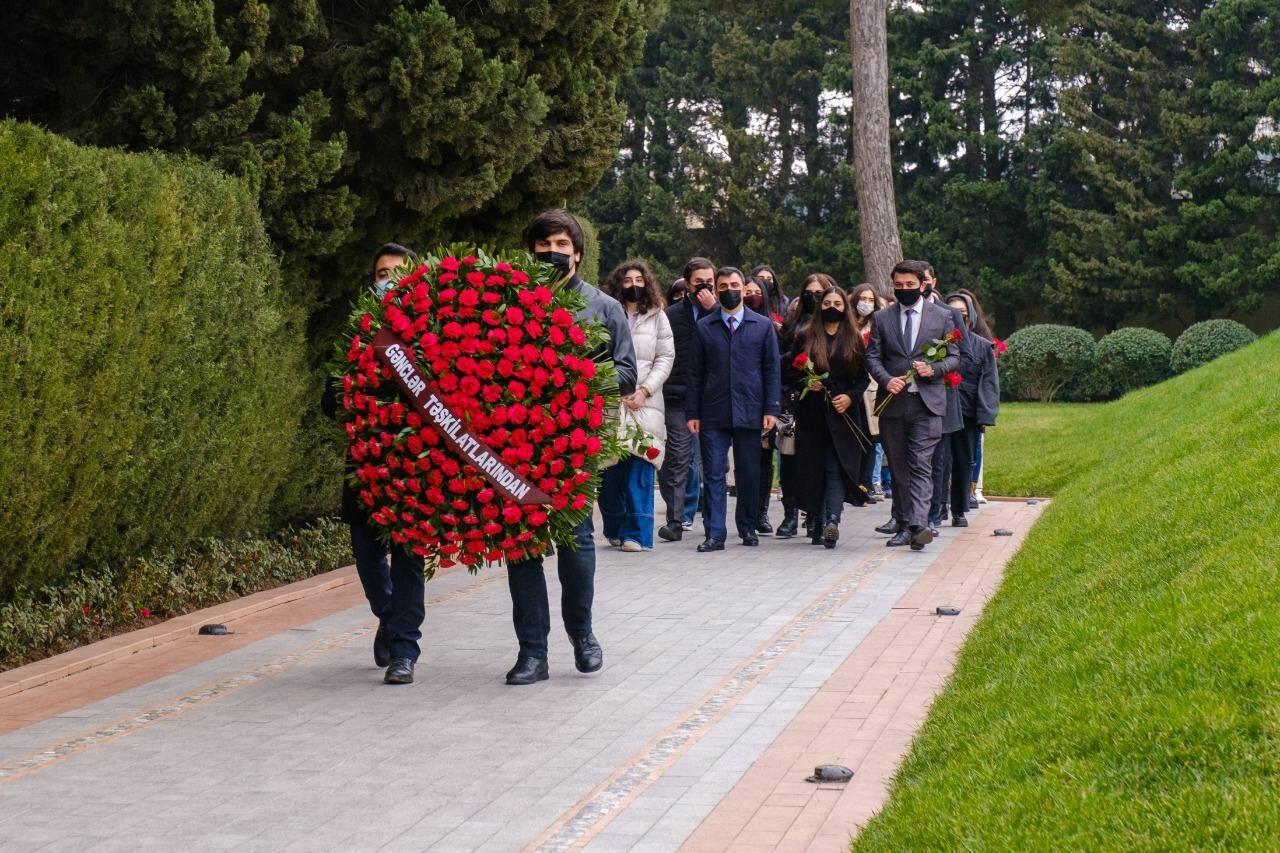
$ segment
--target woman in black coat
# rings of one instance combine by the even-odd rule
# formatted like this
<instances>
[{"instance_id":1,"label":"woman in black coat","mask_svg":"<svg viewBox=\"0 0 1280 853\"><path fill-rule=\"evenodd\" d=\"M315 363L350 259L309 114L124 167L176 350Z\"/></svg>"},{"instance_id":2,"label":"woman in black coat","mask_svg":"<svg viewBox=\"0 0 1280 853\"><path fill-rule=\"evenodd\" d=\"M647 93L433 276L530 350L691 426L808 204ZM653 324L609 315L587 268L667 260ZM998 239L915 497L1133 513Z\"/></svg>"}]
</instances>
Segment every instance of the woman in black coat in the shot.
<instances>
[{"instance_id":1,"label":"woman in black coat","mask_svg":"<svg viewBox=\"0 0 1280 853\"><path fill-rule=\"evenodd\" d=\"M961 341L960 383L956 391L964 424L961 430L943 435L943 440L950 441L951 460L950 491L952 526L968 527L966 515L969 505L973 461L980 435L988 426L994 426L999 408L1000 389L992 334L975 295L964 289L946 296L949 306L959 311L964 321L964 337Z\"/></svg>"},{"instance_id":2,"label":"woman in black coat","mask_svg":"<svg viewBox=\"0 0 1280 853\"><path fill-rule=\"evenodd\" d=\"M799 331L783 366L792 387L800 394L809 389L796 404L796 478L798 503L808 511L810 541L834 548L838 539L843 503L856 490L865 455L871 448L862 396L870 381L863 359L863 347L848 297L839 287L832 287L823 292L817 315ZM807 371L796 363L802 354L824 380L810 380Z\"/></svg>"}]
</instances>

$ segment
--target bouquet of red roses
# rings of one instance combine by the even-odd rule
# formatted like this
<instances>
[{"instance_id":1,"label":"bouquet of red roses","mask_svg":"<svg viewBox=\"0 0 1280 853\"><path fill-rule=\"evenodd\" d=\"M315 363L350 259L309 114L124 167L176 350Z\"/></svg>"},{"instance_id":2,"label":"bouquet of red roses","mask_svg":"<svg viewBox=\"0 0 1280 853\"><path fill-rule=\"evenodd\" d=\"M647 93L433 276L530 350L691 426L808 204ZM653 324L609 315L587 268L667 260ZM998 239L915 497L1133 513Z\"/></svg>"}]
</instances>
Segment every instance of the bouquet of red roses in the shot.
<instances>
[{"instance_id":1,"label":"bouquet of red roses","mask_svg":"<svg viewBox=\"0 0 1280 853\"><path fill-rule=\"evenodd\" d=\"M607 332L597 324L575 319L587 298L557 282L553 269L523 253L501 255L459 244L436 250L380 297L369 291L353 306L347 343L340 346L336 373L342 381L341 409L354 471L351 482L372 523L390 539L427 559L429 570L458 563L471 568L545 554L585 517L598 486L601 462L622 452L617 429L618 387L612 361L594 361L589 354L607 351Z\"/></svg>"}]
</instances>

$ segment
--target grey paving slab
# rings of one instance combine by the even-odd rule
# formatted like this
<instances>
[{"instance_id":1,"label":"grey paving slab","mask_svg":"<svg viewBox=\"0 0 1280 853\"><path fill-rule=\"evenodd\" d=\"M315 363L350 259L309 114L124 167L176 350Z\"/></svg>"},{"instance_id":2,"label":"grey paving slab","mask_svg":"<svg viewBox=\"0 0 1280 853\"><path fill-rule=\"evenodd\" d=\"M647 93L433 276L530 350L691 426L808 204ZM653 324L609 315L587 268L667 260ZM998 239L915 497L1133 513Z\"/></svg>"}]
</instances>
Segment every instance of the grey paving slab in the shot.
<instances>
[{"instance_id":1,"label":"grey paving slab","mask_svg":"<svg viewBox=\"0 0 1280 853\"><path fill-rule=\"evenodd\" d=\"M544 849L671 850L686 838L930 563L947 539L922 554L886 551L871 529L885 514L876 508L848 512L839 549L814 548L805 540L762 539L761 547L703 556L693 552L699 536L633 556L598 543L596 632L605 650L606 668L594 678L575 673L568 639L553 629L550 681L527 688L506 687L501 678L515 657L508 594L501 571L433 579L417 685L384 687L369 651L373 621L365 608L353 608L0 738L0 850L63 850L518 850L540 841ZM555 571L548 567L554 626L559 622Z\"/></svg>"}]
</instances>

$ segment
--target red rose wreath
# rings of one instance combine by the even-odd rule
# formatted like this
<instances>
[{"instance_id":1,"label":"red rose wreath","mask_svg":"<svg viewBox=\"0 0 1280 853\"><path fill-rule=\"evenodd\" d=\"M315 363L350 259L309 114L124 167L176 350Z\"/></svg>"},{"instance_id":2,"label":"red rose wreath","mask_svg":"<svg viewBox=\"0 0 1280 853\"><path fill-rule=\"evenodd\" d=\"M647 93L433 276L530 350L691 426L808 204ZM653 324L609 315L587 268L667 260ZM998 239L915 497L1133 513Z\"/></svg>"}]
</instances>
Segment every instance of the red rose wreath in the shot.
<instances>
[{"instance_id":1,"label":"red rose wreath","mask_svg":"<svg viewBox=\"0 0 1280 853\"><path fill-rule=\"evenodd\" d=\"M368 292L353 306L349 341L337 372L343 384L342 413L354 470L352 484L372 523L393 541L426 558L429 569L460 563L471 568L545 554L585 517L597 488L599 467L623 453L616 423L618 388L612 361L596 361L590 356L608 351L606 331L599 324L574 320L587 298L555 281L553 269L523 253L497 256L464 245L438 250L380 297ZM424 379L433 404L425 417L413 403ZM550 500L542 505L512 498L522 492L521 483Z\"/></svg>"}]
</instances>

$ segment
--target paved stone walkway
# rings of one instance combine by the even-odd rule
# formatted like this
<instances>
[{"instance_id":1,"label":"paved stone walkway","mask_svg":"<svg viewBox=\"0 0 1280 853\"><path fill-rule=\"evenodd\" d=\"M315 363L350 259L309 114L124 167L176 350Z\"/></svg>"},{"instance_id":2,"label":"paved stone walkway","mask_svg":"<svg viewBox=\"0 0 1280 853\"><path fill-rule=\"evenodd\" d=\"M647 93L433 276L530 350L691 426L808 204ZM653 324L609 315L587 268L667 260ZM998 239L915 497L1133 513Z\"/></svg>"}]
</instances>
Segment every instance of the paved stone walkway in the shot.
<instances>
[{"instance_id":1,"label":"paved stone walkway","mask_svg":"<svg viewBox=\"0 0 1280 853\"><path fill-rule=\"evenodd\" d=\"M697 536L638 555L600 548L595 615L607 666L593 678L575 673L568 639L553 630L550 681L526 688L506 687L501 678L515 657L504 572L441 575L428 584L428 613L417 685L384 687L369 651L374 625L353 584L331 579L312 598L237 619L234 638L189 637L0 697L0 846L1 850L218 850L306 851L795 849L838 850L881 803L890 777L947 673L961 639L997 586L1001 570L1041 508L1020 503L991 503L921 553L886 548L871 528L887 515L882 506L847 512L839 549L825 550L798 538L697 556ZM847 764L858 773L847 786L811 785L802 778L826 761ZM935 616L940 603L963 607L960 617ZM992 537L995 527L1015 528L1015 537ZM548 568L553 604L558 600L554 569Z\"/></svg>"}]
</instances>

